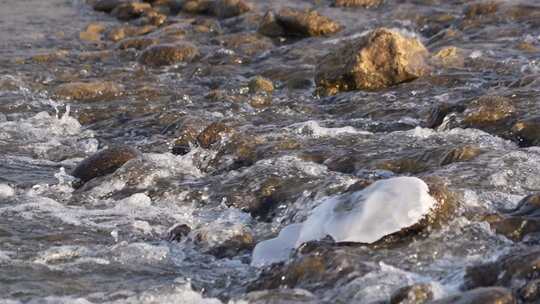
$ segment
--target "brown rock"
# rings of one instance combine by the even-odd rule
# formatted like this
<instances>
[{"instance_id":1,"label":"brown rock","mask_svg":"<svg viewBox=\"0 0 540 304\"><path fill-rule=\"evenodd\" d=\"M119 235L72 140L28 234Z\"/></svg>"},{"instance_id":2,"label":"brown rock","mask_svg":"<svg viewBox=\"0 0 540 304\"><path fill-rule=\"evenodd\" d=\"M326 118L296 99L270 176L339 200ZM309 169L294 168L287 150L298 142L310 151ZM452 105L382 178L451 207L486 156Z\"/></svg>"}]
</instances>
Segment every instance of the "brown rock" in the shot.
<instances>
[{"instance_id":1,"label":"brown rock","mask_svg":"<svg viewBox=\"0 0 540 304\"><path fill-rule=\"evenodd\" d=\"M517 241L522 240L526 235L540 232L540 194L534 194L526 197L519 202L516 208L509 210L500 216L494 216L488 217L488 222L490 222L490 226L498 233L502 234L511 239Z\"/></svg>"},{"instance_id":2,"label":"brown rock","mask_svg":"<svg viewBox=\"0 0 540 304\"><path fill-rule=\"evenodd\" d=\"M197 48L193 44L186 42L180 42L173 44L163 44L152 46L148 48L141 54L139 58L139 62L143 64L155 67L170 65L182 62L188 62L193 60L199 56L199 52Z\"/></svg>"},{"instance_id":3,"label":"brown rock","mask_svg":"<svg viewBox=\"0 0 540 304\"><path fill-rule=\"evenodd\" d=\"M341 26L327 17L321 15L315 11L304 11L288 8L284 8L274 15L273 13L267 13L260 24L259 31L262 34L273 37L282 35L303 37L329 35L337 32L341 30Z\"/></svg>"},{"instance_id":4,"label":"brown rock","mask_svg":"<svg viewBox=\"0 0 540 304\"><path fill-rule=\"evenodd\" d=\"M206 128L197 136L197 140L200 146L206 149L210 148L213 144L219 141L227 134L231 133L233 129L220 122L216 122L211 124Z\"/></svg>"},{"instance_id":5,"label":"brown rock","mask_svg":"<svg viewBox=\"0 0 540 304\"><path fill-rule=\"evenodd\" d=\"M432 289L431 285L427 284L416 284L414 285L408 286L398 289L391 297L390 304L422 304L432 300L434 295Z\"/></svg>"},{"instance_id":6,"label":"brown rock","mask_svg":"<svg viewBox=\"0 0 540 304\"><path fill-rule=\"evenodd\" d=\"M126 0L98 0L93 6L93 10L109 13L115 8L119 5L126 2Z\"/></svg>"},{"instance_id":7,"label":"brown rock","mask_svg":"<svg viewBox=\"0 0 540 304\"><path fill-rule=\"evenodd\" d=\"M510 117L515 111L512 101L508 98L499 96L484 96L470 103L464 113L464 123L469 126L475 127L479 127L495 123Z\"/></svg>"},{"instance_id":8,"label":"brown rock","mask_svg":"<svg viewBox=\"0 0 540 304\"><path fill-rule=\"evenodd\" d=\"M122 94L123 87L112 82L104 81L94 81L90 82L75 82L63 84L56 87L53 94L57 97L70 100L85 101L94 101L103 100L109 98L113 98Z\"/></svg>"},{"instance_id":9,"label":"brown rock","mask_svg":"<svg viewBox=\"0 0 540 304\"><path fill-rule=\"evenodd\" d=\"M208 0L188 0L183 3L182 7L182 11L192 14L200 14L207 13L210 11L212 2Z\"/></svg>"},{"instance_id":10,"label":"brown rock","mask_svg":"<svg viewBox=\"0 0 540 304\"><path fill-rule=\"evenodd\" d=\"M491 287L487 288L479 288L468 291L456 295L450 296L430 303L434 304L480 304L478 303L487 304L517 304L517 301L510 291L504 288L498 287Z\"/></svg>"},{"instance_id":11,"label":"brown rock","mask_svg":"<svg viewBox=\"0 0 540 304\"><path fill-rule=\"evenodd\" d=\"M79 33L79 38L82 40L95 42L101 40L101 35L104 31L106 26L100 23L92 23L90 24L89 24L85 30L85 31Z\"/></svg>"},{"instance_id":12,"label":"brown rock","mask_svg":"<svg viewBox=\"0 0 540 304\"><path fill-rule=\"evenodd\" d=\"M141 17L144 13L152 10L151 4L140 2L125 2L127 3L122 3L118 5L112 10L111 14L120 20L126 21L137 18Z\"/></svg>"},{"instance_id":13,"label":"brown rock","mask_svg":"<svg viewBox=\"0 0 540 304\"><path fill-rule=\"evenodd\" d=\"M474 158L480 154L481 152L482 151L478 148L471 146L464 146L462 147L454 148L445 155L441 161L442 166L457 162L461 162L470 160Z\"/></svg>"},{"instance_id":14,"label":"brown rock","mask_svg":"<svg viewBox=\"0 0 540 304\"><path fill-rule=\"evenodd\" d=\"M494 1L488 0L490 1L482 1L471 4L465 7L464 11L465 17L471 19L494 14L498 11L499 7L499 3L498 1Z\"/></svg>"},{"instance_id":15,"label":"brown rock","mask_svg":"<svg viewBox=\"0 0 540 304\"><path fill-rule=\"evenodd\" d=\"M134 49L141 50L146 48L157 43L157 40L152 38L138 37L130 37L132 38L127 38L119 42L117 46L118 48L123 50L132 48Z\"/></svg>"},{"instance_id":16,"label":"brown rock","mask_svg":"<svg viewBox=\"0 0 540 304\"><path fill-rule=\"evenodd\" d=\"M82 182L86 182L94 178L110 174L115 171L128 161L139 156L140 152L131 147L125 146L118 146L116 147L112 147L98 152L83 160L73 171L71 175L80 179Z\"/></svg>"},{"instance_id":17,"label":"brown rock","mask_svg":"<svg viewBox=\"0 0 540 304\"><path fill-rule=\"evenodd\" d=\"M325 95L334 95L341 91L360 90L376 90L412 80L426 74L429 69L426 63L428 52L418 39L406 37L395 31L384 28L380 28L344 46L322 58L316 69L315 81L317 85L319 93Z\"/></svg>"},{"instance_id":18,"label":"brown rock","mask_svg":"<svg viewBox=\"0 0 540 304\"><path fill-rule=\"evenodd\" d=\"M436 52L433 56L434 63L444 67L451 68L462 68L465 64L465 58L464 51L454 46L445 47Z\"/></svg>"},{"instance_id":19,"label":"brown rock","mask_svg":"<svg viewBox=\"0 0 540 304\"><path fill-rule=\"evenodd\" d=\"M115 42L119 41L128 37L138 36L147 34L155 30L157 27L149 25L143 26L121 25L110 30L107 34L107 38L112 41Z\"/></svg>"},{"instance_id":20,"label":"brown rock","mask_svg":"<svg viewBox=\"0 0 540 304\"><path fill-rule=\"evenodd\" d=\"M252 9L252 5L248 2L244 0L217 0L213 5L211 10L212 10L213 15L223 19L238 16L247 12Z\"/></svg>"},{"instance_id":21,"label":"brown rock","mask_svg":"<svg viewBox=\"0 0 540 304\"><path fill-rule=\"evenodd\" d=\"M367 8L376 7L382 4L384 0L335 0L333 5L340 7L362 7Z\"/></svg>"},{"instance_id":22,"label":"brown rock","mask_svg":"<svg viewBox=\"0 0 540 304\"><path fill-rule=\"evenodd\" d=\"M260 92L271 93L273 92L274 88L272 81L266 78L259 76L255 76L257 77L252 78L249 83L249 89L251 93L256 93Z\"/></svg>"},{"instance_id":23,"label":"brown rock","mask_svg":"<svg viewBox=\"0 0 540 304\"><path fill-rule=\"evenodd\" d=\"M527 119L521 120L515 123L511 130L515 136L520 145L525 147L532 146L540 146L540 117L534 117Z\"/></svg>"}]
</instances>

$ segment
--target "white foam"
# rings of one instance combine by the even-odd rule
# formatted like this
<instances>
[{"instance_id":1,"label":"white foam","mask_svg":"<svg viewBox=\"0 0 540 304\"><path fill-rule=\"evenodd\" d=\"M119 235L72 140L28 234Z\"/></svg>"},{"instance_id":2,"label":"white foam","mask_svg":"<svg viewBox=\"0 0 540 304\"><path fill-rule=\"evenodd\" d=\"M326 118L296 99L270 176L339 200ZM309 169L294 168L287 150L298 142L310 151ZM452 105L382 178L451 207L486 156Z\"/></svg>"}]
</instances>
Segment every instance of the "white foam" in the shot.
<instances>
[{"instance_id":1,"label":"white foam","mask_svg":"<svg viewBox=\"0 0 540 304\"><path fill-rule=\"evenodd\" d=\"M429 187L421 180L414 177L397 177L375 182L364 190L356 192L346 197L330 197L323 201L302 224L295 224L285 227L278 237L261 242L254 249L252 259L252 266L262 266L287 259L292 249L296 248L305 242L321 239L328 235L338 242L372 243L388 235L414 225L424 217L436 203L435 199L429 195Z\"/></svg>"},{"instance_id":2,"label":"white foam","mask_svg":"<svg viewBox=\"0 0 540 304\"><path fill-rule=\"evenodd\" d=\"M6 199L15 195L15 191L13 188L6 184L0 184L0 199Z\"/></svg>"},{"instance_id":3,"label":"white foam","mask_svg":"<svg viewBox=\"0 0 540 304\"><path fill-rule=\"evenodd\" d=\"M333 137L341 135L349 135L353 134L364 135L369 135L373 133L361 130L357 130L356 128L349 126L333 128L322 127L317 121L310 120L308 121L292 125L291 127L295 133L302 135L307 135L315 138L326 137Z\"/></svg>"}]
</instances>

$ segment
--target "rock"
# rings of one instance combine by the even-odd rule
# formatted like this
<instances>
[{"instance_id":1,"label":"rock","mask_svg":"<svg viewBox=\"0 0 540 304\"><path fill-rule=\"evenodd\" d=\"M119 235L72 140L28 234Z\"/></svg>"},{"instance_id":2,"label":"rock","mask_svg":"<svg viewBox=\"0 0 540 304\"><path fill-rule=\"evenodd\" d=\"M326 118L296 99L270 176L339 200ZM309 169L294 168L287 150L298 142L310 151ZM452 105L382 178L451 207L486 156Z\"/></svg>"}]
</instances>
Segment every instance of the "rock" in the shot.
<instances>
[{"instance_id":1,"label":"rock","mask_svg":"<svg viewBox=\"0 0 540 304\"><path fill-rule=\"evenodd\" d=\"M415 174L420 173L425 171L429 168L427 164L417 159L407 158L401 158L403 159L386 160L379 162L375 168L384 170L391 171L398 174L408 173Z\"/></svg>"},{"instance_id":2,"label":"rock","mask_svg":"<svg viewBox=\"0 0 540 304\"><path fill-rule=\"evenodd\" d=\"M112 41L115 42L119 41L128 37L138 36L147 34L155 30L157 27L149 25L145 26L137 26L127 25L123 25L114 28L110 30L107 34L107 38Z\"/></svg>"},{"instance_id":3,"label":"rock","mask_svg":"<svg viewBox=\"0 0 540 304\"><path fill-rule=\"evenodd\" d=\"M121 4L126 2L126 0L99 0L93 5L93 9L97 11L99 11L109 13L115 8Z\"/></svg>"},{"instance_id":4,"label":"rock","mask_svg":"<svg viewBox=\"0 0 540 304\"><path fill-rule=\"evenodd\" d=\"M429 113L428 117L427 117L425 126L428 128L436 128L440 127L443 123L445 118L452 113L461 113L465 111L465 107L462 103L455 104L441 103L434 106Z\"/></svg>"},{"instance_id":5,"label":"rock","mask_svg":"<svg viewBox=\"0 0 540 304\"><path fill-rule=\"evenodd\" d=\"M382 4L384 0L334 0L334 5L338 7L362 7L367 8L376 7Z\"/></svg>"},{"instance_id":6,"label":"rock","mask_svg":"<svg viewBox=\"0 0 540 304\"><path fill-rule=\"evenodd\" d=\"M501 216L492 216L488 218L491 227L498 233L502 234L511 239L517 241L521 240L526 236L530 234L535 234L540 232L540 194L534 194L526 197L519 202L516 208L507 211Z\"/></svg>"},{"instance_id":7,"label":"rock","mask_svg":"<svg viewBox=\"0 0 540 304\"><path fill-rule=\"evenodd\" d=\"M225 135L231 133L232 129L223 123L219 122L214 122L207 127L197 136L197 140L200 146L208 150L213 144L218 142L223 139Z\"/></svg>"},{"instance_id":8,"label":"rock","mask_svg":"<svg viewBox=\"0 0 540 304\"><path fill-rule=\"evenodd\" d=\"M169 232L166 239L169 241L174 241L178 242L188 236L188 235L191 231L191 227L185 224L181 224L174 226Z\"/></svg>"},{"instance_id":9,"label":"rock","mask_svg":"<svg viewBox=\"0 0 540 304\"><path fill-rule=\"evenodd\" d=\"M480 1L466 6L464 10L464 14L466 18L471 19L494 14L498 12L499 6L499 2L490 0L488 1Z\"/></svg>"},{"instance_id":10,"label":"rock","mask_svg":"<svg viewBox=\"0 0 540 304\"><path fill-rule=\"evenodd\" d=\"M468 105L464 113L464 122L467 126L476 127L480 127L499 122L512 116L515 111L512 101L508 98L499 96L484 96L475 100Z\"/></svg>"},{"instance_id":11,"label":"rock","mask_svg":"<svg viewBox=\"0 0 540 304\"><path fill-rule=\"evenodd\" d=\"M112 10L111 14L119 20L126 21L138 18L142 16L143 14L152 10L152 8L150 4L142 2L125 2L127 3L122 3L118 5Z\"/></svg>"},{"instance_id":12,"label":"rock","mask_svg":"<svg viewBox=\"0 0 540 304\"><path fill-rule=\"evenodd\" d=\"M464 67L465 63L465 56L464 51L458 48L453 46L448 46L450 47L445 47L436 52L433 56L434 63L440 66L448 68L460 68Z\"/></svg>"},{"instance_id":13,"label":"rock","mask_svg":"<svg viewBox=\"0 0 540 304\"><path fill-rule=\"evenodd\" d=\"M227 48L234 50L238 53L245 56L248 60L252 57L269 50L274 47L273 41L269 38L256 33L243 33L236 33L223 36L216 38L219 42Z\"/></svg>"},{"instance_id":14,"label":"rock","mask_svg":"<svg viewBox=\"0 0 540 304\"><path fill-rule=\"evenodd\" d=\"M422 304L427 302L433 299L434 294L431 285L427 284L414 284L416 285L406 286L399 289L393 293L390 300L390 304Z\"/></svg>"},{"instance_id":15,"label":"rock","mask_svg":"<svg viewBox=\"0 0 540 304\"><path fill-rule=\"evenodd\" d=\"M208 0L188 0L183 3L182 7L182 11L192 14L200 14L207 13L209 12L211 8L212 2Z\"/></svg>"},{"instance_id":16,"label":"rock","mask_svg":"<svg viewBox=\"0 0 540 304\"><path fill-rule=\"evenodd\" d=\"M238 16L247 12L252 9L252 5L248 2L244 0L217 0L213 5L211 10L212 10L213 15L223 19Z\"/></svg>"},{"instance_id":17,"label":"rock","mask_svg":"<svg viewBox=\"0 0 540 304\"><path fill-rule=\"evenodd\" d=\"M303 37L329 35L337 32L341 30L341 25L322 15L315 11L304 11L288 8L284 8L276 14L269 12L265 15L259 27L259 33L272 37L283 36L292 36Z\"/></svg>"},{"instance_id":18,"label":"rock","mask_svg":"<svg viewBox=\"0 0 540 304\"><path fill-rule=\"evenodd\" d=\"M283 228L277 237L258 243L253 252L252 259L252 266L262 266L286 260L292 250L307 242L320 240L328 236L337 243L388 244L402 241L408 237L429 230L433 227L438 227L452 217L456 206L454 196L440 179L434 178L426 178L426 182L414 177L397 177L377 181L362 190L324 199L311 213L304 222L292 224Z\"/></svg>"},{"instance_id":19,"label":"rock","mask_svg":"<svg viewBox=\"0 0 540 304\"><path fill-rule=\"evenodd\" d=\"M71 175L79 179L84 183L94 178L110 174L114 172L128 161L140 156L140 152L132 147L124 146L117 146L102 150L86 158L72 171Z\"/></svg>"},{"instance_id":20,"label":"rock","mask_svg":"<svg viewBox=\"0 0 540 304\"><path fill-rule=\"evenodd\" d=\"M106 81L93 81L91 82L73 82L59 85L54 90L54 96L65 99L80 101L97 101L116 97L122 94L123 87L112 82Z\"/></svg>"},{"instance_id":21,"label":"rock","mask_svg":"<svg viewBox=\"0 0 540 304\"><path fill-rule=\"evenodd\" d=\"M468 291L455 295L444 298L430 303L435 304L480 304L478 303L487 304L517 304L517 301L510 291L504 288L498 287L490 287L488 288L479 288Z\"/></svg>"},{"instance_id":22,"label":"rock","mask_svg":"<svg viewBox=\"0 0 540 304\"><path fill-rule=\"evenodd\" d=\"M473 159L481 153L481 149L471 146L467 145L462 147L455 148L451 150L445 155L441 161L441 167L452 163L459 162L467 161Z\"/></svg>"},{"instance_id":23,"label":"rock","mask_svg":"<svg viewBox=\"0 0 540 304\"><path fill-rule=\"evenodd\" d=\"M274 88L272 81L266 78L259 76L255 76L257 77L252 78L249 83L248 86L251 93L256 93L260 92L271 93L273 92Z\"/></svg>"},{"instance_id":24,"label":"rock","mask_svg":"<svg viewBox=\"0 0 540 304\"><path fill-rule=\"evenodd\" d=\"M100 23L91 23L86 27L85 31L79 33L79 38L82 40L94 42L102 40L101 39L101 35L104 31L106 26Z\"/></svg>"},{"instance_id":25,"label":"rock","mask_svg":"<svg viewBox=\"0 0 540 304\"><path fill-rule=\"evenodd\" d=\"M148 66L157 67L175 64L182 62L188 62L193 60L200 55L197 47L190 43L186 42L180 42L173 44L163 44L152 46L143 51L139 58L139 62Z\"/></svg>"},{"instance_id":26,"label":"rock","mask_svg":"<svg viewBox=\"0 0 540 304\"><path fill-rule=\"evenodd\" d=\"M195 240L198 245L202 246L204 251L218 258L228 258L233 257L244 251L251 250L254 245L254 239L251 231L247 227L240 225L236 225L233 230L227 227L228 231L223 231L220 236L215 236L216 231L206 227L198 230L195 234Z\"/></svg>"},{"instance_id":27,"label":"rock","mask_svg":"<svg viewBox=\"0 0 540 304\"><path fill-rule=\"evenodd\" d=\"M324 95L334 95L341 91L360 90L379 90L394 85L413 80L426 74L429 70L426 60L428 51L418 39L404 36L398 32L384 28L378 28L367 35L345 45L323 57L317 66L315 76L315 81L318 88L318 93Z\"/></svg>"},{"instance_id":28,"label":"rock","mask_svg":"<svg viewBox=\"0 0 540 304\"><path fill-rule=\"evenodd\" d=\"M536 247L528 248L524 248L520 246L516 246L514 250L501 257L496 261L468 267L465 274L465 287L469 288L473 288L491 286L505 286L511 288L523 298L527 297L531 303L537 303L540 298L534 296L534 285L538 279L540 279L538 268L540 264L540 248Z\"/></svg>"},{"instance_id":29,"label":"rock","mask_svg":"<svg viewBox=\"0 0 540 304\"><path fill-rule=\"evenodd\" d=\"M511 130L519 144L524 147L535 146L540 146L540 116L536 116L538 117L533 117L528 119L520 120L514 124Z\"/></svg>"},{"instance_id":30,"label":"rock","mask_svg":"<svg viewBox=\"0 0 540 304\"><path fill-rule=\"evenodd\" d=\"M142 26L160 26L164 24L167 19L167 16L165 15L152 10L147 12L141 17L137 19L134 23L135 25Z\"/></svg>"},{"instance_id":31,"label":"rock","mask_svg":"<svg viewBox=\"0 0 540 304\"><path fill-rule=\"evenodd\" d=\"M142 50L150 46L157 44L157 39L148 38L144 37L131 37L120 41L117 45L118 49L124 50L127 49L134 48L132 49Z\"/></svg>"}]
</instances>

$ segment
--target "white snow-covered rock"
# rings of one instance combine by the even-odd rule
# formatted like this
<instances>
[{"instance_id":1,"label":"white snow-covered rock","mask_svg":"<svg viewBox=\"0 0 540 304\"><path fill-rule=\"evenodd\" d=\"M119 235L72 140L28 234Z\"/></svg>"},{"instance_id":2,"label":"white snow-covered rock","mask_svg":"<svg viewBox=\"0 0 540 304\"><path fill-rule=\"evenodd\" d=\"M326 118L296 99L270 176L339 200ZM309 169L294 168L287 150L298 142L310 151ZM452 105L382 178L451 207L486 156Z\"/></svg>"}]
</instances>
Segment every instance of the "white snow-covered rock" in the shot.
<instances>
[{"instance_id":1,"label":"white snow-covered rock","mask_svg":"<svg viewBox=\"0 0 540 304\"><path fill-rule=\"evenodd\" d=\"M330 197L322 202L303 223L290 225L284 228L276 238L260 242L254 249L252 259L252 266L263 266L288 259L290 252L305 242L319 240L329 235L337 242L373 243L386 236L412 226L422 220L436 204L436 200L429 194L429 189L426 183L420 179L413 177L397 177L375 182L363 190L353 193L346 197Z\"/></svg>"}]
</instances>

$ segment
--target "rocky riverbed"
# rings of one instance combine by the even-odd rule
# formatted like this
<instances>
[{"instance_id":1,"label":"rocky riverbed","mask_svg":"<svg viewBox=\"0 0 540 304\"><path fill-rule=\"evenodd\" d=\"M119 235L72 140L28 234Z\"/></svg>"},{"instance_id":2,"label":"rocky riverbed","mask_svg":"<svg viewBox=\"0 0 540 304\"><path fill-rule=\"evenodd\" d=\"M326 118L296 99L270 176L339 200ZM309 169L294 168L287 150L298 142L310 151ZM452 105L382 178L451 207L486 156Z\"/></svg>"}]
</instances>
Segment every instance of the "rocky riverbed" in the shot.
<instances>
[{"instance_id":1,"label":"rocky riverbed","mask_svg":"<svg viewBox=\"0 0 540 304\"><path fill-rule=\"evenodd\" d=\"M540 303L540 285L540 4L535 0L144 0L0 0L0 289L0 303L461 303Z\"/></svg>"}]
</instances>

